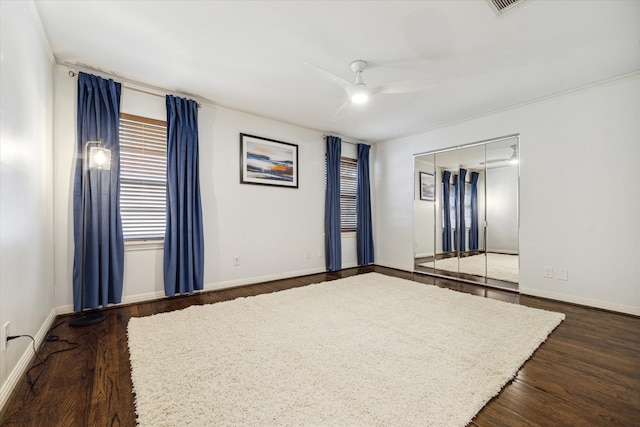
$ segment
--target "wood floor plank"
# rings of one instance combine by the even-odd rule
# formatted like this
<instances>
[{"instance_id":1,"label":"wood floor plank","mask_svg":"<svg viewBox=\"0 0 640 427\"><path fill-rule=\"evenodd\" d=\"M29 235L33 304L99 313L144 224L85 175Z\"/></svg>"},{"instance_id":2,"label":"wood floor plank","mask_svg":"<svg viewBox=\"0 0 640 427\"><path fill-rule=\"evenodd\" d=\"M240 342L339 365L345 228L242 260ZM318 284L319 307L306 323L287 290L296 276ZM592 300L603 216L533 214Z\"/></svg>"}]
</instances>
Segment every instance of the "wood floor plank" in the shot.
<instances>
[{"instance_id":1,"label":"wood floor plank","mask_svg":"<svg viewBox=\"0 0 640 427\"><path fill-rule=\"evenodd\" d=\"M524 381L515 380L510 388L504 390L496 401L496 405L504 407L502 410L516 413L533 425L546 426L632 426L637 425L637 414L633 414L628 406L621 412L616 412L607 407L607 402L600 402L596 404L586 403L574 398L563 399L554 394L536 387ZM513 393L514 387L517 391Z\"/></svg>"},{"instance_id":2,"label":"wood floor plank","mask_svg":"<svg viewBox=\"0 0 640 427\"><path fill-rule=\"evenodd\" d=\"M365 267L279 280L227 289L104 309L106 320L100 324L78 328L69 327L64 316L55 321L63 323L53 331L61 340L53 342L45 342L39 350L43 357L58 349L74 347L63 339L80 344L78 348L51 356L36 385L32 390L25 378L20 382L0 416L0 426L135 426L135 414L127 339L127 325L130 318L150 315L184 308L196 304L207 304L287 289L373 271L430 285L434 285L489 298L565 313L567 318L525 364L512 381L478 413L470 425L481 427L490 426L593 426L640 425L640 318L497 290L476 285L375 266Z\"/></svg>"},{"instance_id":3,"label":"wood floor plank","mask_svg":"<svg viewBox=\"0 0 640 427\"><path fill-rule=\"evenodd\" d=\"M593 407L600 407L608 413L613 414L623 413L627 407L640 401L640 385L637 380L629 380L622 375L618 375L610 370L595 369L591 366L575 363L563 364L537 357L526 363L522 370L518 373L517 379L546 392L558 398L578 406Z\"/></svg>"},{"instance_id":4,"label":"wood floor plank","mask_svg":"<svg viewBox=\"0 0 640 427\"><path fill-rule=\"evenodd\" d=\"M479 427L491 426L492 427L507 427L520 426L518 427L534 426L538 424L533 420L529 420L521 415L498 403L490 401L476 416L472 422L471 425Z\"/></svg>"}]
</instances>

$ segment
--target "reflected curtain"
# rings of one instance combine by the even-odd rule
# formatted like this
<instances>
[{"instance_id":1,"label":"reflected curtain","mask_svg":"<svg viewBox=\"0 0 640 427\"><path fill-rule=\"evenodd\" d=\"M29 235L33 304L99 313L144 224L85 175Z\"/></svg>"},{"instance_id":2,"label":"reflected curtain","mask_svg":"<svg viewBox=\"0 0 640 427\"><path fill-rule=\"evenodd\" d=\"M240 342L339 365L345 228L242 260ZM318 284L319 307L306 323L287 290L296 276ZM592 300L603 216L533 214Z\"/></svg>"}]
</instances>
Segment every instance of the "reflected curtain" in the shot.
<instances>
[{"instance_id":1,"label":"reflected curtain","mask_svg":"<svg viewBox=\"0 0 640 427\"><path fill-rule=\"evenodd\" d=\"M460 220L459 215L460 211L459 206L459 182L458 175L454 173L453 178L453 198L454 222L453 226L454 230L453 242L454 250L460 250L460 234L459 229Z\"/></svg>"},{"instance_id":2,"label":"reflected curtain","mask_svg":"<svg viewBox=\"0 0 640 427\"><path fill-rule=\"evenodd\" d=\"M459 251L466 251L466 225L465 204L466 182L466 176L467 170L460 167L459 172L459 203L458 207L459 211L458 215L459 219L458 223L459 237Z\"/></svg>"},{"instance_id":3,"label":"reflected curtain","mask_svg":"<svg viewBox=\"0 0 640 427\"><path fill-rule=\"evenodd\" d=\"M477 184L479 176L479 172L471 172L470 193L471 215L471 220L469 236L469 250L478 250L479 246L479 220L478 203Z\"/></svg>"},{"instance_id":4,"label":"reflected curtain","mask_svg":"<svg viewBox=\"0 0 640 427\"><path fill-rule=\"evenodd\" d=\"M73 273L73 298L74 310L93 309L112 303L121 303L124 263L124 243L119 203L119 163L120 157L119 134L119 115L121 92L121 84L92 75L80 72L78 78L77 123L77 160L75 168L73 199L74 225L74 241L75 247ZM111 150L111 170L88 169L85 186L84 233L85 258L84 263L84 300L81 305L82 267L82 203L83 165L84 147L87 141L101 141L107 149Z\"/></svg>"},{"instance_id":5,"label":"reflected curtain","mask_svg":"<svg viewBox=\"0 0 640 427\"><path fill-rule=\"evenodd\" d=\"M443 252L452 252L451 231L451 223L450 200L450 187L451 171L443 171L442 178L442 190L443 222L443 237L442 242L443 248Z\"/></svg>"},{"instance_id":6,"label":"reflected curtain","mask_svg":"<svg viewBox=\"0 0 640 427\"><path fill-rule=\"evenodd\" d=\"M371 203L370 194L369 154L370 146L365 144L358 144L357 163L357 179L356 202L356 219L357 259L360 266L371 264L374 260L374 250L372 232Z\"/></svg>"},{"instance_id":7,"label":"reflected curtain","mask_svg":"<svg viewBox=\"0 0 640 427\"><path fill-rule=\"evenodd\" d=\"M326 136L326 182L325 205L325 255L326 269L330 271L336 271L341 269L342 254L341 251L341 230L340 207L340 182L341 138L333 136Z\"/></svg>"},{"instance_id":8,"label":"reflected curtain","mask_svg":"<svg viewBox=\"0 0 640 427\"><path fill-rule=\"evenodd\" d=\"M164 279L165 295L170 296L187 293L203 289L204 257L204 244L201 205L199 177L198 118L198 109L196 101L166 95L167 121L167 210L164 246Z\"/></svg>"}]
</instances>

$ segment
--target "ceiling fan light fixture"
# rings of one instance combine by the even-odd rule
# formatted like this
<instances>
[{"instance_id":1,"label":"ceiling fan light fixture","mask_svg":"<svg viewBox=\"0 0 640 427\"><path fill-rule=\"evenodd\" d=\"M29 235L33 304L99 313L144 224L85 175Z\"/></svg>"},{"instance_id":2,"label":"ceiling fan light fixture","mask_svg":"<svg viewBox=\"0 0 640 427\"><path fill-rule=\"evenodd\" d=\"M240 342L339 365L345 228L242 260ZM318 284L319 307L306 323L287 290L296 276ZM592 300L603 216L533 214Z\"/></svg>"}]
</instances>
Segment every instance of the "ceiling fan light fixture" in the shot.
<instances>
[{"instance_id":1,"label":"ceiling fan light fixture","mask_svg":"<svg viewBox=\"0 0 640 427\"><path fill-rule=\"evenodd\" d=\"M360 60L352 62L350 68L355 74L354 91L351 96L351 101L355 104L363 104L367 102L369 98L369 90L362 77L361 73L366 69L367 65L366 61Z\"/></svg>"},{"instance_id":2,"label":"ceiling fan light fixture","mask_svg":"<svg viewBox=\"0 0 640 427\"><path fill-rule=\"evenodd\" d=\"M369 98L368 90L366 86L367 85L361 84L363 85L356 85L358 86L355 91L351 97L351 101L355 104L362 104L367 102Z\"/></svg>"}]
</instances>

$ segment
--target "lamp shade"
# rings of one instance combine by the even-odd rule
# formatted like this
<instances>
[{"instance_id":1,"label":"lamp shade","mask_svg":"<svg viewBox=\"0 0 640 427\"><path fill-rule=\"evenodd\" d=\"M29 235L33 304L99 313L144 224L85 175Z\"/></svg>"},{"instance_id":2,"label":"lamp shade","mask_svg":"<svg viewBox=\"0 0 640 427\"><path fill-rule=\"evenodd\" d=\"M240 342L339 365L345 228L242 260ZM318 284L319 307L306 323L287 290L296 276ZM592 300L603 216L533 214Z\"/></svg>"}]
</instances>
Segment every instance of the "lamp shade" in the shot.
<instances>
[{"instance_id":1,"label":"lamp shade","mask_svg":"<svg viewBox=\"0 0 640 427\"><path fill-rule=\"evenodd\" d=\"M110 170L111 156L111 151L103 146L96 147L89 147L89 168L95 169Z\"/></svg>"}]
</instances>

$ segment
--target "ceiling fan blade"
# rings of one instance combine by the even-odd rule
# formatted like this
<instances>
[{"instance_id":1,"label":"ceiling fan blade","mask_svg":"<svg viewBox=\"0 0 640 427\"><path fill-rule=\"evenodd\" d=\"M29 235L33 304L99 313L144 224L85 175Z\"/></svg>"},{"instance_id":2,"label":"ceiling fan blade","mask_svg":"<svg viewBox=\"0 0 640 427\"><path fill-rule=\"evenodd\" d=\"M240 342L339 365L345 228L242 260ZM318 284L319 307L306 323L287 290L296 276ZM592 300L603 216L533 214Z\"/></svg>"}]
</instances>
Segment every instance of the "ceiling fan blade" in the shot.
<instances>
[{"instance_id":1,"label":"ceiling fan blade","mask_svg":"<svg viewBox=\"0 0 640 427\"><path fill-rule=\"evenodd\" d=\"M319 75L327 80L337 84L345 90L350 97L353 92L354 88L353 84L330 72L307 62L301 64L315 71Z\"/></svg>"},{"instance_id":2,"label":"ceiling fan blade","mask_svg":"<svg viewBox=\"0 0 640 427\"><path fill-rule=\"evenodd\" d=\"M505 162L509 161L511 159L491 159L484 162L483 162L478 163L482 165L487 164L491 164Z\"/></svg>"},{"instance_id":3,"label":"ceiling fan blade","mask_svg":"<svg viewBox=\"0 0 640 427\"><path fill-rule=\"evenodd\" d=\"M417 92L423 91L429 89L435 85L430 81L424 80L409 80L405 81L394 82L377 87L372 89L373 93L391 94L395 94Z\"/></svg>"},{"instance_id":4,"label":"ceiling fan blade","mask_svg":"<svg viewBox=\"0 0 640 427\"><path fill-rule=\"evenodd\" d=\"M348 108L351 104L351 99L347 98L345 102L341 105L334 115L332 121L336 121L342 118L345 114Z\"/></svg>"}]
</instances>

